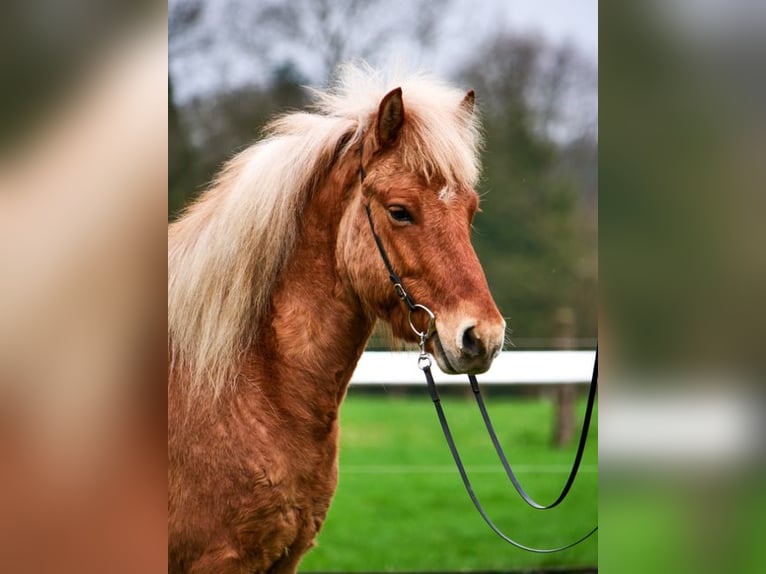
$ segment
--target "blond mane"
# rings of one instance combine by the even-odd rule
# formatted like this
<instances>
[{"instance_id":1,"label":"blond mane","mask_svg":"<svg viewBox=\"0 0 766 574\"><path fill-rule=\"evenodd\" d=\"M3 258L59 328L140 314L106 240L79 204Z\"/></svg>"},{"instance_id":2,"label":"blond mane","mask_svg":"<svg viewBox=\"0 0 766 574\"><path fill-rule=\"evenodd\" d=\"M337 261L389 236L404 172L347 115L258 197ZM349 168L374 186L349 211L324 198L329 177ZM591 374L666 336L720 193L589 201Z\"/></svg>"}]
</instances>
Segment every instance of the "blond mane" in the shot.
<instances>
[{"instance_id":1,"label":"blond mane","mask_svg":"<svg viewBox=\"0 0 766 574\"><path fill-rule=\"evenodd\" d=\"M315 101L310 113L291 113L269 124L266 137L230 160L210 187L168 230L168 320L171 375L181 369L192 396L210 392L215 397L236 383L243 355L257 339L259 321L264 315L279 272L292 250L300 230L300 216L312 189L318 185L338 153L341 157L360 142L374 119L381 99L391 88L402 87L406 119L399 148L404 166L429 178L440 176L449 184L474 185L479 175L478 150L481 140L476 117L459 107L465 93L424 74L403 76L381 74L364 65L343 66L334 86L326 91L312 90ZM340 152L337 146L345 137L348 141Z\"/></svg>"}]
</instances>

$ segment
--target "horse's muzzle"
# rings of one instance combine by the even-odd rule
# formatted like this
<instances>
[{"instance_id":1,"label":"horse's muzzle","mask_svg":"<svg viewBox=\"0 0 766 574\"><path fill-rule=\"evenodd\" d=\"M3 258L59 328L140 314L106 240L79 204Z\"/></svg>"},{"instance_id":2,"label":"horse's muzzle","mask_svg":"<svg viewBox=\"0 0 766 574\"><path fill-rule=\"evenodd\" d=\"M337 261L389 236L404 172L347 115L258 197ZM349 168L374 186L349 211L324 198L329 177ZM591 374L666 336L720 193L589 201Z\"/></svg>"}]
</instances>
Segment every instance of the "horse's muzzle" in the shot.
<instances>
[{"instance_id":1,"label":"horse's muzzle","mask_svg":"<svg viewBox=\"0 0 766 574\"><path fill-rule=\"evenodd\" d=\"M480 374L486 372L490 367L494 358L498 356L503 346L505 333L505 321L501 320L497 322L483 322L470 319L465 319L450 328L450 321L441 322L437 319L437 331L433 338L433 353L442 371L451 374Z\"/></svg>"}]
</instances>

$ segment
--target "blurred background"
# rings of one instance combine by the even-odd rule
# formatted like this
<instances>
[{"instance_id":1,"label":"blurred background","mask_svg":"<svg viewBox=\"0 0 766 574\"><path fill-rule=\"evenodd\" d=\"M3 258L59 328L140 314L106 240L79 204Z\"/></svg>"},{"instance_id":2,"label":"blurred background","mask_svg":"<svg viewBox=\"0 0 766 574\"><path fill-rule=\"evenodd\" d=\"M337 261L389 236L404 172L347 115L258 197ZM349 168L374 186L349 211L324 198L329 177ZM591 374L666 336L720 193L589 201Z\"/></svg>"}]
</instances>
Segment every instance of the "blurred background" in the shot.
<instances>
[{"instance_id":1,"label":"blurred background","mask_svg":"<svg viewBox=\"0 0 766 574\"><path fill-rule=\"evenodd\" d=\"M766 3L747 0L646 1L601 3L599 180L600 340L604 359L601 365L599 467L600 569L623 573L666 572L682 573L761 572L766 558L762 542L766 528L764 393L766 325L762 303L766 287L765 225L766 182Z\"/></svg>"},{"instance_id":2,"label":"blurred background","mask_svg":"<svg viewBox=\"0 0 766 574\"><path fill-rule=\"evenodd\" d=\"M0 5L0 572L33 573L161 572L166 563L166 324L167 40L165 3L88 0L11 0Z\"/></svg>"}]
</instances>

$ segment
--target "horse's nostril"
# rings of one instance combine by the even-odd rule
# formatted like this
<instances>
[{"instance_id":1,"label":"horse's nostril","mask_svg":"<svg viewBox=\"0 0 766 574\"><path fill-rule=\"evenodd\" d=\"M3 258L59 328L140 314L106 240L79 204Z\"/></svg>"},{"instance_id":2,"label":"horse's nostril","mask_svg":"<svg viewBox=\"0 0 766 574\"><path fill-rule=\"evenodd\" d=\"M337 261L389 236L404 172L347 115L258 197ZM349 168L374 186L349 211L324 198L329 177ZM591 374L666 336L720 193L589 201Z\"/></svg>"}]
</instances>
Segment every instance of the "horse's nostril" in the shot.
<instances>
[{"instance_id":1,"label":"horse's nostril","mask_svg":"<svg viewBox=\"0 0 766 574\"><path fill-rule=\"evenodd\" d=\"M462 338L462 352L465 356L473 358L480 356L483 352L483 346L473 327L469 327L464 332Z\"/></svg>"}]
</instances>

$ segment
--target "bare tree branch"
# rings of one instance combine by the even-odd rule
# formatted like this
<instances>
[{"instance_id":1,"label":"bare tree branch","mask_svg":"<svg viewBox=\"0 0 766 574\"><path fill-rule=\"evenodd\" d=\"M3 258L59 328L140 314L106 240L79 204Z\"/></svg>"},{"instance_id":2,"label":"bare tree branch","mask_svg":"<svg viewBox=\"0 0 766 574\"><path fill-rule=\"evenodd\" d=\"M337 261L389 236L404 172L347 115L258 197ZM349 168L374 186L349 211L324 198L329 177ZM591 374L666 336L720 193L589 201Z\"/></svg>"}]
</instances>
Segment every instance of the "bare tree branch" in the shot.
<instances>
[{"instance_id":1,"label":"bare tree branch","mask_svg":"<svg viewBox=\"0 0 766 574\"><path fill-rule=\"evenodd\" d=\"M384 54L393 41L404 39L416 46L427 46L433 43L440 24L439 16L451 0L434 0L430 2L406 3L393 3L388 0L229 0L238 7L240 15L234 27L236 39L246 50L266 59L274 66L290 51L303 54L315 60L320 68L318 75L327 79L340 62L356 57L368 58ZM304 74L313 75L311 70L304 70Z\"/></svg>"}]
</instances>

